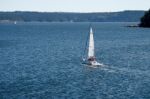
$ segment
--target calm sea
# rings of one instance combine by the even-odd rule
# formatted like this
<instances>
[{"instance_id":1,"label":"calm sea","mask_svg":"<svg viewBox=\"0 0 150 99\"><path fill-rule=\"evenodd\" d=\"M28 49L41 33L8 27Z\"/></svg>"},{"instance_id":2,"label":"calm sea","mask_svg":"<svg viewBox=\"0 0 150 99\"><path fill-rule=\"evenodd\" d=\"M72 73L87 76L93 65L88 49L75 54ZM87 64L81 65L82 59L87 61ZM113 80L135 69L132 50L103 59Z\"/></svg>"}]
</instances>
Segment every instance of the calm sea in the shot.
<instances>
[{"instance_id":1,"label":"calm sea","mask_svg":"<svg viewBox=\"0 0 150 99\"><path fill-rule=\"evenodd\" d=\"M97 60L107 66L96 68L91 68L87 66L81 64L81 57L84 50L89 30L89 23L30 23L4 24L0 23L0 98L3 99L150 99L150 29L146 28L142 28L134 27L136 28L127 27L125 26L138 23L92 23L92 25L94 32L96 56Z\"/></svg>"}]
</instances>

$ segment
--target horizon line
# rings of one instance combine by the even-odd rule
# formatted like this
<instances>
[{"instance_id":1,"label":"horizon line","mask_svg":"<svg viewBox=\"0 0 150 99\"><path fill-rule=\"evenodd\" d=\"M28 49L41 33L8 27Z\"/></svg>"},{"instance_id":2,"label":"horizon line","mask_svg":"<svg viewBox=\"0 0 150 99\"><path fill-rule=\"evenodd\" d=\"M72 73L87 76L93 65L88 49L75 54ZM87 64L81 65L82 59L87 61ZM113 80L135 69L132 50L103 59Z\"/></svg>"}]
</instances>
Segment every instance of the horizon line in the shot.
<instances>
[{"instance_id":1,"label":"horizon line","mask_svg":"<svg viewBox=\"0 0 150 99\"><path fill-rule=\"evenodd\" d=\"M34 11L26 10L19 10L7 11L3 11L5 10L1 11L0 12L32 12L45 13L108 13L119 12L132 11L148 11L146 10L125 10L111 11L98 11L100 12L96 11L91 12L93 11L86 12L82 12L78 11L80 12L72 11L36 11L32 10Z\"/></svg>"},{"instance_id":2,"label":"horizon line","mask_svg":"<svg viewBox=\"0 0 150 99\"><path fill-rule=\"evenodd\" d=\"M146 10L134 10L130 9L132 10L125 10L111 11L92 11L86 12L82 11L84 12L76 11L38 11L32 10L34 11L30 10L11 10L13 11L9 10L3 11L5 10L1 11L0 9L0 12L33 12L46 13L108 13L119 12L132 11L148 11Z\"/></svg>"}]
</instances>

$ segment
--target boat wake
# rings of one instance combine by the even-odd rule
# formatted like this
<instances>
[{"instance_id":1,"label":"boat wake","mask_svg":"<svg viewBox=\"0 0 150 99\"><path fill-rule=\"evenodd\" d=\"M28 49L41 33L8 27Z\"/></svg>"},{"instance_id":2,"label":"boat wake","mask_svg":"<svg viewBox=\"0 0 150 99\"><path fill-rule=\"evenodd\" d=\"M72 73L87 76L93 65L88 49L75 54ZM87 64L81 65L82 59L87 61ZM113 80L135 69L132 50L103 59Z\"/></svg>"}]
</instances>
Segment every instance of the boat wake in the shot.
<instances>
[{"instance_id":1,"label":"boat wake","mask_svg":"<svg viewBox=\"0 0 150 99\"><path fill-rule=\"evenodd\" d=\"M150 77L150 71L148 70L141 70L137 69L125 68L122 67L122 68L111 66L105 65L99 66L101 68L99 69L110 73L119 73L123 74L136 75L136 76L141 75L145 76Z\"/></svg>"}]
</instances>

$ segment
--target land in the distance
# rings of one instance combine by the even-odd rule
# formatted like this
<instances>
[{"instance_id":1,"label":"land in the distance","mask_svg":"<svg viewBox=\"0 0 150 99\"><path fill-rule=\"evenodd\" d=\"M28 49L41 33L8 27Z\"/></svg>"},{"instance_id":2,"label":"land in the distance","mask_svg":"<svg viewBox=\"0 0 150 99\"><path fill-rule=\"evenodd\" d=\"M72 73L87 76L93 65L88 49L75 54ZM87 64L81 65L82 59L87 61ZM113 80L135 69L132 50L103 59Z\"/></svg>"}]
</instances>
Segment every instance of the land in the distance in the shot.
<instances>
[{"instance_id":1,"label":"land in the distance","mask_svg":"<svg viewBox=\"0 0 150 99\"><path fill-rule=\"evenodd\" d=\"M25 12L20 11L10 12L0 12L0 22L12 22L16 21L25 22L140 22L140 18L144 15L145 11L139 10L135 11L129 10L129 11L111 12L106 12L88 13L80 13L62 12L31 12L25 11Z\"/></svg>"}]
</instances>

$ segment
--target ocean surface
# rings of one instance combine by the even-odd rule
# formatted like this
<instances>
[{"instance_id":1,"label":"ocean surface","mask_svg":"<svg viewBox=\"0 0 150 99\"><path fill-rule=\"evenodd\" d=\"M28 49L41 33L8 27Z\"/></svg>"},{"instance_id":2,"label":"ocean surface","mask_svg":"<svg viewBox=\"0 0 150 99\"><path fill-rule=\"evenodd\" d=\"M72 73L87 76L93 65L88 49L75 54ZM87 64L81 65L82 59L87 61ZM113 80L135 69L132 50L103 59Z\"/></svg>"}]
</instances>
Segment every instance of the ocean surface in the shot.
<instances>
[{"instance_id":1,"label":"ocean surface","mask_svg":"<svg viewBox=\"0 0 150 99\"><path fill-rule=\"evenodd\" d=\"M95 49L96 57L99 62L104 64L105 66L96 68L92 68L85 65L81 64L81 60L82 54L85 48L87 38L89 31L89 23L48 23L28 22L30 23L4 24L0 23L0 99L150 99L150 29L146 28L130 27L126 27L127 25L138 24L136 23L92 23L94 33L95 43Z\"/></svg>"}]
</instances>

